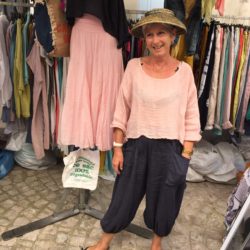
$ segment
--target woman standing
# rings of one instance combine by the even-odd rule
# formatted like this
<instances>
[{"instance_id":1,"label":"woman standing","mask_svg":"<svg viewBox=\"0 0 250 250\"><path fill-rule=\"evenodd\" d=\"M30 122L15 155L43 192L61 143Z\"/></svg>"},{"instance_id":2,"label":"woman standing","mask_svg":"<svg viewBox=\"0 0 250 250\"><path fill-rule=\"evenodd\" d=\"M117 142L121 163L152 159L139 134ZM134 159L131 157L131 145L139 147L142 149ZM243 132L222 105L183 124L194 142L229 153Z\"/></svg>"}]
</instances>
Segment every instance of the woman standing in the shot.
<instances>
[{"instance_id":1,"label":"woman standing","mask_svg":"<svg viewBox=\"0 0 250 250\"><path fill-rule=\"evenodd\" d=\"M170 50L176 35L186 32L185 26L175 17L173 12L167 9L155 9L146 13L144 17L132 28L132 35L145 38L147 48L150 52L150 56L134 59L129 62L125 72L118 96L112 127L114 128L114 148L113 165L117 175L110 207L101 221L101 225L104 232L97 244L85 249L92 250L107 250L114 235L127 227L133 219L142 199L146 194L146 207L144 213L145 223L154 233L150 250L160 250L162 237L167 236L171 231L180 208L186 184L186 175L194 143L201 139L197 97L197 93L192 72L190 66L171 57Z\"/></svg>"}]
</instances>

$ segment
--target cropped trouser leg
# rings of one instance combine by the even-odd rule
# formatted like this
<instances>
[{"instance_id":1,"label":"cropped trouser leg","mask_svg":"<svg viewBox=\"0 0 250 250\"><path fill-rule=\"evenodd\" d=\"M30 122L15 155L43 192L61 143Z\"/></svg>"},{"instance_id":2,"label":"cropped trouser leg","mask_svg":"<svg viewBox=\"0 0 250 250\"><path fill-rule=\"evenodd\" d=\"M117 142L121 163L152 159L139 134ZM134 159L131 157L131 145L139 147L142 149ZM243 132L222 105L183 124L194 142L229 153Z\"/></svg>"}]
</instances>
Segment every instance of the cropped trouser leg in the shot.
<instances>
[{"instance_id":1,"label":"cropped trouser leg","mask_svg":"<svg viewBox=\"0 0 250 250\"><path fill-rule=\"evenodd\" d=\"M135 215L139 205L145 193L146 181L146 150L143 150L145 146L141 140L130 140L123 147L124 158L123 169L120 175L117 175L114 186L113 191L111 202L109 207L104 217L101 221L101 225L104 232L109 233L116 233L126 228L130 223L133 219Z\"/></svg>"},{"instance_id":2,"label":"cropped trouser leg","mask_svg":"<svg viewBox=\"0 0 250 250\"><path fill-rule=\"evenodd\" d=\"M154 140L151 144L150 149L148 169L148 174L146 196L146 207L144 213L145 224L154 231L157 235L162 237L168 235L171 231L179 212L186 184L186 174L189 161L181 156L182 146L175 140Z\"/></svg>"}]
</instances>

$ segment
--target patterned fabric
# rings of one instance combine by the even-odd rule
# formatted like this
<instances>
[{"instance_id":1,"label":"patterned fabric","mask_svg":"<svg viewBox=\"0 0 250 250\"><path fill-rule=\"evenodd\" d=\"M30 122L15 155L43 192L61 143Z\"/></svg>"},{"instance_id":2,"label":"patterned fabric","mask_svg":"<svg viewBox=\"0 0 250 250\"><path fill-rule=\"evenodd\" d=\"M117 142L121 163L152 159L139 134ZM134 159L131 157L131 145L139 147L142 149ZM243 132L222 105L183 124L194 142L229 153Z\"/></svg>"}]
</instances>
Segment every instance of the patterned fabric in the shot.
<instances>
[{"instance_id":1,"label":"patterned fabric","mask_svg":"<svg viewBox=\"0 0 250 250\"><path fill-rule=\"evenodd\" d=\"M225 223L227 227L230 227L238 212L243 205L247 198L250 193L250 168L249 168L245 171L244 175L239 184L233 191L228 200L228 206L227 211L225 217Z\"/></svg>"}]
</instances>

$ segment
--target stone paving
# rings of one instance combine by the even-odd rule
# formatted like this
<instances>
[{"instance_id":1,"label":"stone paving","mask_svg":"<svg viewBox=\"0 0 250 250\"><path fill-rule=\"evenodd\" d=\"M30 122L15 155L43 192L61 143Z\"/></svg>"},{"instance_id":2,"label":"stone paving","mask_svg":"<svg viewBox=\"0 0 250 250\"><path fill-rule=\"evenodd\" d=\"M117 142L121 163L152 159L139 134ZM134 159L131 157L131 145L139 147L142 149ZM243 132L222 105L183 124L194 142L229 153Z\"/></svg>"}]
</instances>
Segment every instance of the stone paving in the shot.
<instances>
[{"instance_id":1,"label":"stone paving","mask_svg":"<svg viewBox=\"0 0 250 250\"><path fill-rule=\"evenodd\" d=\"M226 209L226 201L234 186L204 182L202 183L188 183L181 211L172 232L170 236L165 238L163 244L163 250L219 250L224 236L225 230L223 222ZM63 193L61 178L63 167L59 165L45 170L36 171L27 169L17 166L4 179L0 180L0 234L4 232L31 222L51 215L55 210L57 204ZM21 250L32 249L79 250L79 246L85 246L93 244L101 233L99 221L85 214L81 213L77 215L56 223L7 241L0 239L0 250L17 249ZM123 231L112 241L111 250L139 250L150 249L150 240L142 238L133 234ZM113 182L103 180L100 177L97 190L91 193L90 206L100 210L105 211L109 202L112 190ZM71 208L78 201L78 190L71 189L64 205L63 209ZM143 201L133 222L144 227L142 216L144 205Z\"/></svg>"}]
</instances>

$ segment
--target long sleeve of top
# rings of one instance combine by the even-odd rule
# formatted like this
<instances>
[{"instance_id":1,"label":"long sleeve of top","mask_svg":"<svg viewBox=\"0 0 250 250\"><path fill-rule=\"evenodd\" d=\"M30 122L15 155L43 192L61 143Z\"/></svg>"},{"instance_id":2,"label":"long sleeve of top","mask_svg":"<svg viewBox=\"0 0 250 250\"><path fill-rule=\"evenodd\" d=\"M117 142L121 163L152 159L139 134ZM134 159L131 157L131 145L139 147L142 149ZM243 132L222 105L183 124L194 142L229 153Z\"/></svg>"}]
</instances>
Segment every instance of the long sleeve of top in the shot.
<instances>
[{"instance_id":1,"label":"long sleeve of top","mask_svg":"<svg viewBox=\"0 0 250 250\"><path fill-rule=\"evenodd\" d=\"M67 2L66 15L68 20L70 24L73 24L75 18L83 16L86 13L91 14L97 17L101 20L104 30L111 35L117 39L117 47L120 48L122 47L124 43L128 41L130 36L129 33L128 24L126 16L124 4L123 0L93 0L89 1L83 0L68 0Z\"/></svg>"},{"instance_id":2,"label":"long sleeve of top","mask_svg":"<svg viewBox=\"0 0 250 250\"><path fill-rule=\"evenodd\" d=\"M197 96L197 92L192 71L189 65L183 62L180 63L178 71L168 78L160 79L149 76L143 69L140 63L140 59L136 58L129 61L120 88L117 100L113 121L111 126L119 128L123 131L127 138L137 138L143 135L149 138L160 139L160 138L171 139L178 139L182 144L184 140L194 141L199 141L201 137L200 134L200 123Z\"/></svg>"}]
</instances>

